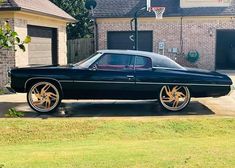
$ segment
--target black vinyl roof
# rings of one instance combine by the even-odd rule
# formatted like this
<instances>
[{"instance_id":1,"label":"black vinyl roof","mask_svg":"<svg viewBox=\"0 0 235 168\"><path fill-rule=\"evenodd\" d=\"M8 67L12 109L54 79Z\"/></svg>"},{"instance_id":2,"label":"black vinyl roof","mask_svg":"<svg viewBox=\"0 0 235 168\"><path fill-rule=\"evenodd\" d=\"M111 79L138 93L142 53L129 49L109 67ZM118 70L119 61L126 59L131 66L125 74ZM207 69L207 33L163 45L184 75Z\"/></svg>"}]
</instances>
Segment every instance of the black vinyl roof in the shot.
<instances>
[{"instance_id":1,"label":"black vinyl roof","mask_svg":"<svg viewBox=\"0 0 235 168\"><path fill-rule=\"evenodd\" d=\"M155 68L159 67L163 68L163 67L167 68L171 68L184 69L183 67L171 59L166 56L151 52L142 51L130 50L99 50L98 53L107 54L120 54L125 55L138 56L142 56L146 57L151 58L153 65ZM160 66L163 65L165 66Z\"/></svg>"},{"instance_id":2,"label":"black vinyl roof","mask_svg":"<svg viewBox=\"0 0 235 168\"><path fill-rule=\"evenodd\" d=\"M180 0L154 0L156 1L152 1L152 6L159 6L166 7L166 10L164 14L164 17L189 16L235 16L235 0L231 0L231 5L228 7L208 7L186 8L180 8ZM140 9L146 5L146 0L96 0L97 2L97 6L94 11L95 15L94 17L99 18L126 18L133 17L136 10ZM153 12L149 13L150 12L145 12L140 16L145 17L153 17L155 16Z\"/></svg>"}]
</instances>

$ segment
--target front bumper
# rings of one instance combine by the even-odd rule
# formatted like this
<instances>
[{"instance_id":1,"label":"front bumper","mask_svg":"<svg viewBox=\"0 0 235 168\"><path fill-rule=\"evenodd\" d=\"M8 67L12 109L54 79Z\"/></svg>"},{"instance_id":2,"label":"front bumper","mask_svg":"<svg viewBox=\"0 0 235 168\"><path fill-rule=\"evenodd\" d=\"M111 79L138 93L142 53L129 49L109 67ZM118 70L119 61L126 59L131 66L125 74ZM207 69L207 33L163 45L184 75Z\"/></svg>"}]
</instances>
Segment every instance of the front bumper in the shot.
<instances>
[{"instance_id":1,"label":"front bumper","mask_svg":"<svg viewBox=\"0 0 235 168\"><path fill-rule=\"evenodd\" d=\"M231 95L233 91L234 93L235 89L235 85L231 85L230 87L230 91L228 95Z\"/></svg>"}]
</instances>

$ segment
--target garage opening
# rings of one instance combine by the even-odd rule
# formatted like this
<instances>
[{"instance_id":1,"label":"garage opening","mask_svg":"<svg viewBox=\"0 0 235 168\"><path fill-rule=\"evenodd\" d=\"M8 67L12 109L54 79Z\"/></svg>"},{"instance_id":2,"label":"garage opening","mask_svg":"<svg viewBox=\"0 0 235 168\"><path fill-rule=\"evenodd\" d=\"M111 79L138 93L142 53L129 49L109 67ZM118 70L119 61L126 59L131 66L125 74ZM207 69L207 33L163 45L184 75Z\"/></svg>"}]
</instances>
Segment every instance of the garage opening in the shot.
<instances>
[{"instance_id":1,"label":"garage opening","mask_svg":"<svg viewBox=\"0 0 235 168\"><path fill-rule=\"evenodd\" d=\"M134 32L132 31L109 31L107 34L107 43L108 49L117 49L132 50L135 48L134 45ZM152 52L153 50L153 32L151 31L139 31L139 50L142 51L147 51Z\"/></svg>"},{"instance_id":2,"label":"garage opening","mask_svg":"<svg viewBox=\"0 0 235 168\"><path fill-rule=\"evenodd\" d=\"M217 30L217 36L216 53L216 69L227 70L234 70L235 68L235 30Z\"/></svg>"},{"instance_id":3,"label":"garage opening","mask_svg":"<svg viewBox=\"0 0 235 168\"><path fill-rule=\"evenodd\" d=\"M29 56L29 65L57 65L58 63L58 46L57 33L57 29L55 28L51 28L36 26L28 25L28 34L31 38L31 43L29 43L29 50L28 48Z\"/></svg>"}]
</instances>

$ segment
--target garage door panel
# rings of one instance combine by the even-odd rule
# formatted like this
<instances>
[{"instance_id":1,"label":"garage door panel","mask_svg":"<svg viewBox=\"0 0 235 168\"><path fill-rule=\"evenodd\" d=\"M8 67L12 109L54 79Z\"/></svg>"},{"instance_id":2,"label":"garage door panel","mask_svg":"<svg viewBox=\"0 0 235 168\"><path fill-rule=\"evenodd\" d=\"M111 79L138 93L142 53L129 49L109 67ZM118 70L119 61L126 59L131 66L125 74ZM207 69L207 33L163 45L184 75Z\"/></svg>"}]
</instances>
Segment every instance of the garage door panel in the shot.
<instances>
[{"instance_id":1,"label":"garage door panel","mask_svg":"<svg viewBox=\"0 0 235 168\"><path fill-rule=\"evenodd\" d=\"M51 54L51 48L52 50L51 44L31 44L30 46L30 50L31 52L36 51L49 51Z\"/></svg>"},{"instance_id":2,"label":"garage door panel","mask_svg":"<svg viewBox=\"0 0 235 168\"><path fill-rule=\"evenodd\" d=\"M30 26L29 24L28 29L28 34L34 37L38 37L51 38L52 36L52 28L43 27L37 26Z\"/></svg>"},{"instance_id":3,"label":"garage door panel","mask_svg":"<svg viewBox=\"0 0 235 168\"><path fill-rule=\"evenodd\" d=\"M31 42L31 44L51 44L52 43L52 39L50 38L44 38L36 37L32 37Z\"/></svg>"},{"instance_id":4,"label":"garage door panel","mask_svg":"<svg viewBox=\"0 0 235 168\"><path fill-rule=\"evenodd\" d=\"M31 63L31 65L51 65L52 59L50 58L29 58L29 60ZM41 63L43 64L40 64Z\"/></svg>"},{"instance_id":5,"label":"garage door panel","mask_svg":"<svg viewBox=\"0 0 235 168\"><path fill-rule=\"evenodd\" d=\"M51 59L51 52L47 51L32 51L34 52L29 52L30 56L31 54L30 58L45 58L50 57Z\"/></svg>"},{"instance_id":6,"label":"garage door panel","mask_svg":"<svg viewBox=\"0 0 235 168\"><path fill-rule=\"evenodd\" d=\"M226 69L230 70L230 69L234 70L235 68L235 31L233 30L217 30L217 32L216 39L217 37L216 46L216 69Z\"/></svg>"},{"instance_id":7,"label":"garage door panel","mask_svg":"<svg viewBox=\"0 0 235 168\"><path fill-rule=\"evenodd\" d=\"M132 31L111 31L107 33L108 39L108 49L128 49L132 50L135 49L134 45L134 32ZM139 31L139 50L144 51L148 51L152 52L153 50L153 32L151 31Z\"/></svg>"},{"instance_id":8,"label":"garage door panel","mask_svg":"<svg viewBox=\"0 0 235 168\"><path fill-rule=\"evenodd\" d=\"M35 65L37 64L42 65L51 65L52 60L51 53L45 52L34 52L33 54L29 53L30 54L33 56L29 57L29 60L30 64Z\"/></svg>"}]
</instances>

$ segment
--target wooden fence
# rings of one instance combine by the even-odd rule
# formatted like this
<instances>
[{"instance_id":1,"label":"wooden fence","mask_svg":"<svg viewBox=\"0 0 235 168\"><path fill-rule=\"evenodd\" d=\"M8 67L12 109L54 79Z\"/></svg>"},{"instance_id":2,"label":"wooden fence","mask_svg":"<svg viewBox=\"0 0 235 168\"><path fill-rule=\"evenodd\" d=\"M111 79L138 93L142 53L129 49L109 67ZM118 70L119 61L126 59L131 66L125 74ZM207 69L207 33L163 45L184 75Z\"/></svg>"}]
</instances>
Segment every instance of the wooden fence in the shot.
<instances>
[{"instance_id":1,"label":"wooden fence","mask_svg":"<svg viewBox=\"0 0 235 168\"><path fill-rule=\"evenodd\" d=\"M68 40L67 44L68 54L68 63L76 63L83 59L88 57L92 54L93 54L95 49L94 48L94 39L92 38L84 38L80 39Z\"/></svg>"}]
</instances>

